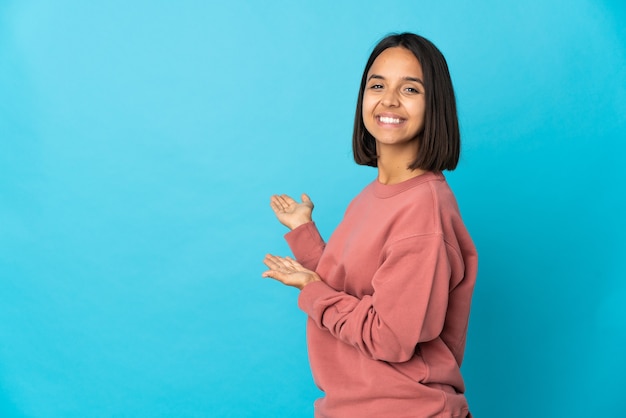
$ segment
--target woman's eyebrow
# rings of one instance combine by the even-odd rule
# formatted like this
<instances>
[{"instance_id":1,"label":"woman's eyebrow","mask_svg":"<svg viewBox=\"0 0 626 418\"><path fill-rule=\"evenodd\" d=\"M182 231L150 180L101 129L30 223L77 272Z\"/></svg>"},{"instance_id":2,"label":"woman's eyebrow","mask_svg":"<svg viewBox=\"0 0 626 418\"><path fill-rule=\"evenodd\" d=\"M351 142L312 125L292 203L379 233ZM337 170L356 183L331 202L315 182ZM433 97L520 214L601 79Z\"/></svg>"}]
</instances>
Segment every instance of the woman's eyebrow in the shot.
<instances>
[{"instance_id":1,"label":"woman's eyebrow","mask_svg":"<svg viewBox=\"0 0 626 418\"><path fill-rule=\"evenodd\" d=\"M405 80L410 81L416 82L422 85L422 86L424 85L423 81L419 78L415 77L404 77Z\"/></svg>"},{"instance_id":2,"label":"woman's eyebrow","mask_svg":"<svg viewBox=\"0 0 626 418\"><path fill-rule=\"evenodd\" d=\"M380 79L384 80L385 78L381 75L375 74L373 74L369 76L367 80L368 81L372 79Z\"/></svg>"},{"instance_id":3,"label":"woman's eyebrow","mask_svg":"<svg viewBox=\"0 0 626 418\"><path fill-rule=\"evenodd\" d=\"M403 78L403 79L407 81L411 81L416 82L422 85L423 87L424 83L423 82L420 78L407 76ZM381 75L375 74L373 74L369 76L367 80L368 81L372 79L377 79L386 80L384 79L386 78Z\"/></svg>"}]
</instances>

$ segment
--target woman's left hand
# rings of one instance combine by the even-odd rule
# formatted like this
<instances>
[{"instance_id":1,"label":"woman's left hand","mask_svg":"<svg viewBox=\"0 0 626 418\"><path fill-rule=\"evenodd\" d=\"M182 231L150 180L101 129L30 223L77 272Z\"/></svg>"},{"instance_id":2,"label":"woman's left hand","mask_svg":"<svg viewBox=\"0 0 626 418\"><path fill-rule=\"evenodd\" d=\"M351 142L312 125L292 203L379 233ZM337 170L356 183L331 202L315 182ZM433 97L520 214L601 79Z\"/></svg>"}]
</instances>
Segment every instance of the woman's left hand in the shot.
<instances>
[{"instance_id":1,"label":"woman's left hand","mask_svg":"<svg viewBox=\"0 0 626 418\"><path fill-rule=\"evenodd\" d=\"M262 274L263 277L268 278L272 278L286 285L295 287L301 290L308 284L317 281L322 281L318 274L305 268L295 260L289 257L280 257L269 254L265 256L263 263L270 269Z\"/></svg>"}]
</instances>

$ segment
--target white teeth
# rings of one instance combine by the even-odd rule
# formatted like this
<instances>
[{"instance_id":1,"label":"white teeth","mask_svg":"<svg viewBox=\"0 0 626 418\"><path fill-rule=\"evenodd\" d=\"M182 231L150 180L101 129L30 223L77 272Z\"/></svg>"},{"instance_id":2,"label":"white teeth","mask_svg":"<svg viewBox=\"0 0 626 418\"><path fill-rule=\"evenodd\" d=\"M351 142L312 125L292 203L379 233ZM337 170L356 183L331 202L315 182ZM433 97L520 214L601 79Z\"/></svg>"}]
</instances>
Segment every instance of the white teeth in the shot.
<instances>
[{"instance_id":1,"label":"white teeth","mask_svg":"<svg viewBox=\"0 0 626 418\"><path fill-rule=\"evenodd\" d=\"M402 121L401 120L396 118L380 116L379 119L382 123L393 124L398 124Z\"/></svg>"}]
</instances>

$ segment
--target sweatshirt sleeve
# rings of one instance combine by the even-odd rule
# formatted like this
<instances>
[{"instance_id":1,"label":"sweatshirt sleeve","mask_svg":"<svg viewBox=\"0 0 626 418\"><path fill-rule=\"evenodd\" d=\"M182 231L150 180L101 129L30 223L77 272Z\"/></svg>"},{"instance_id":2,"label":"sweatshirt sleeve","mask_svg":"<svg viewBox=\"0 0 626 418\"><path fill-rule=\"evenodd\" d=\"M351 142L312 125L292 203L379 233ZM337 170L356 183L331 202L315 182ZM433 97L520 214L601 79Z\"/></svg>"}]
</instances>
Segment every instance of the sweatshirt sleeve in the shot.
<instances>
[{"instance_id":1,"label":"sweatshirt sleeve","mask_svg":"<svg viewBox=\"0 0 626 418\"><path fill-rule=\"evenodd\" d=\"M322 238L314 222L311 221L296 228L285 234L285 238L297 261L306 268L311 270L315 270L325 247L325 243Z\"/></svg>"},{"instance_id":2,"label":"sweatshirt sleeve","mask_svg":"<svg viewBox=\"0 0 626 418\"><path fill-rule=\"evenodd\" d=\"M342 341L355 347L369 358L392 362L408 361L413 355L418 343L433 340L441 334L445 322L452 267L448 256L456 256L453 250L449 251L441 235L434 235L406 238L389 246L385 252L385 258L373 279L374 294L360 298L335 290L323 282L314 282L304 287L299 296L298 304L320 328L328 330L331 334Z\"/></svg>"}]
</instances>

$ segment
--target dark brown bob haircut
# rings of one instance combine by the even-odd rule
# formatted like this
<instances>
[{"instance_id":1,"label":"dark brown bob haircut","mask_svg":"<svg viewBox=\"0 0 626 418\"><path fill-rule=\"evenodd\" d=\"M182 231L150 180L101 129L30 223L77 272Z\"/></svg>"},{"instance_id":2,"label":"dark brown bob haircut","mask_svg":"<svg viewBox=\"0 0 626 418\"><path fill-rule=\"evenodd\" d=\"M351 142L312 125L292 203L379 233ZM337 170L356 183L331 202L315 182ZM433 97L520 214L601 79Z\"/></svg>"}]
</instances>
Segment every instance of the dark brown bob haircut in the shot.
<instances>
[{"instance_id":1,"label":"dark brown bob haircut","mask_svg":"<svg viewBox=\"0 0 626 418\"><path fill-rule=\"evenodd\" d=\"M407 167L413 170L418 169L432 171L455 170L460 154L460 135L454 91L446 60L437 47L427 39L412 33L403 33L388 35L375 46L366 64L361 81L356 109L353 136L353 151L355 162L360 165L377 166L376 140L367 130L364 124L362 113L363 97L369 71L375 60L384 50L394 47L402 47L412 52L422 66L425 95L425 112L424 127L417 137L419 149L416 159Z\"/></svg>"}]
</instances>

